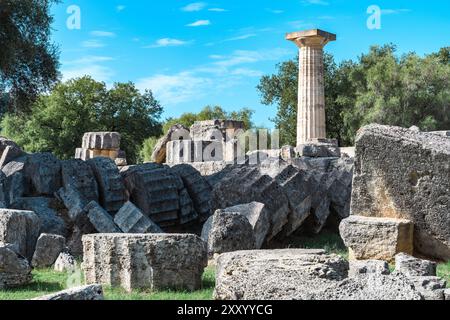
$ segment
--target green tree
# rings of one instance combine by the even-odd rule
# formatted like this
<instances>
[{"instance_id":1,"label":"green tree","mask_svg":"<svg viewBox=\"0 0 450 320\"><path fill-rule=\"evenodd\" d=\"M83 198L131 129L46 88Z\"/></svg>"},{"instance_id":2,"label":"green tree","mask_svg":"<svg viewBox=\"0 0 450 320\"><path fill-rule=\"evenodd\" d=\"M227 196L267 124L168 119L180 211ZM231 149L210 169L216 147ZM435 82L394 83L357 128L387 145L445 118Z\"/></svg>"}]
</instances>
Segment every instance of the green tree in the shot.
<instances>
[{"instance_id":1,"label":"green tree","mask_svg":"<svg viewBox=\"0 0 450 320\"><path fill-rule=\"evenodd\" d=\"M163 131L166 132L170 129L170 127L176 124L180 124L185 126L189 128L197 121L201 121L215 119L230 119L234 120L243 121L246 129L250 129L253 125L252 121L253 111L249 109L245 108L237 111L229 112L225 111L222 107L218 106L207 106L198 113L186 113L182 114L179 118L170 118L166 120L163 127Z\"/></svg>"},{"instance_id":2,"label":"green tree","mask_svg":"<svg viewBox=\"0 0 450 320\"><path fill-rule=\"evenodd\" d=\"M75 148L81 145L81 138L85 132L98 131L118 131L122 137L121 147L127 154L128 160L132 163L136 162L143 142L148 137L161 135L161 126L158 121L162 112L162 106L154 99L151 90L141 94L132 83L117 83L109 91L104 83L95 81L88 76L57 85L50 95L41 97L34 105L29 115L19 115L9 114L2 120L2 134L14 140L30 152L40 152L47 151L52 152L60 158L65 159L73 157Z\"/></svg>"},{"instance_id":3,"label":"green tree","mask_svg":"<svg viewBox=\"0 0 450 320\"><path fill-rule=\"evenodd\" d=\"M159 139L156 137L152 137L145 139L142 145L141 149L139 153L139 157L138 162L140 163L144 163L151 162L151 157L153 153L154 148L156 145Z\"/></svg>"},{"instance_id":4,"label":"green tree","mask_svg":"<svg viewBox=\"0 0 450 320\"><path fill-rule=\"evenodd\" d=\"M0 97L5 95L8 99L0 99L2 113L6 110L11 112L28 111L41 92L49 91L58 79L58 49L50 40L52 17L50 13L51 5L59 2L59 0L1 0L0 7Z\"/></svg>"}]
</instances>

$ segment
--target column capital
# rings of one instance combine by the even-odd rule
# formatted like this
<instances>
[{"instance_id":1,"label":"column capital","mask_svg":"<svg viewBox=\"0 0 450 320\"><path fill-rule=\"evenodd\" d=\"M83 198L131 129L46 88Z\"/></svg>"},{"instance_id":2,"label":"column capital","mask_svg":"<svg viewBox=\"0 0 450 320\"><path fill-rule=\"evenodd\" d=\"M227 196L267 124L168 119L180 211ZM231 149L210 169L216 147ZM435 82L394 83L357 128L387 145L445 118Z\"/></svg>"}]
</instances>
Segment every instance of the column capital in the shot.
<instances>
[{"instance_id":1,"label":"column capital","mask_svg":"<svg viewBox=\"0 0 450 320\"><path fill-rule=\"evenodd\" d=\"M311 30L307 30L295 32L290 33L286 34L286 40L293 41L299 48L305 47L322 48L328 43L336 40L336 35L331 33L326 32L318 29L313 29Z\"/></svg>"}]
</instances>

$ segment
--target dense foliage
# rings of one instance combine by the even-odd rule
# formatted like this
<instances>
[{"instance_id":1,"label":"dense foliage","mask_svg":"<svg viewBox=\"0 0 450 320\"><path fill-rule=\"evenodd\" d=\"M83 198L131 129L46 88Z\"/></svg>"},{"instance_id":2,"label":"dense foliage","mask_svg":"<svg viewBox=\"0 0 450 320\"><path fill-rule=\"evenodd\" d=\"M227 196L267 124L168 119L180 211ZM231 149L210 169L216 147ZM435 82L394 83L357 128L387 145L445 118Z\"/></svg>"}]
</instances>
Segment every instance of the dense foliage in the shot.
<instances>
[{"instance_id":1,"label":"dense foliage","mask_svg":"<svg viewBox=\"0 0 450 320\"><path fill-rule=\"evenodd\" d=\"M58 49L50 40L52 17L49 12L52 4L59 2L59 0L0 0L0 108L1 113L8 111L13 112L29 111L32 104L42 92L49 90L58 79Z\"/></svg>"},{"instance_id":2,"label":"dense foliage","mask_svg":"<svg viewBox=\"0 0 450 320\"><path fill-rule=\"evenodd\" d=\"M337 65L331 55L325 54L325 82L328 137L338 138L343 146L353 145L357 129L371 123L376 123L408 127L415 125L424 130L442 130L450 128L450 48L443 48L439 52L423 57L410 53L399 57L395 52L397 48L393 45L373 46L367 54L361 55L357 61L345 61ZM282 143L295 145L296 137L298 66L298 58L278 64L278 74L262 77L258 89L262 95L262 103L269 105L278 104L278 113L274 121L280 132Z\"/></svg>"},{"instance_id":3,"label":"dense foliage","mask_svg":"<svg viewBox=\"0 0 450 320\"><path fill-rule=\"evenodd\" d=\"M163 109L153 96L151 90L141 94L132 83L116 83L109 91L104 83L95 81L88 76L57 85L50 95L41 96L28 115L7 114L2 121L2 134L14 140L29 152L36 152L49 151L63 159L73 157L75 148L81 146L81 138L85 132L100 131L118 131L122 137L121 148L126 151L128 160L133 163L137 160L140 147L146 138L152 136L159 136L161 132L161 125L159 121Z\"/></svg>"}]
</instances>

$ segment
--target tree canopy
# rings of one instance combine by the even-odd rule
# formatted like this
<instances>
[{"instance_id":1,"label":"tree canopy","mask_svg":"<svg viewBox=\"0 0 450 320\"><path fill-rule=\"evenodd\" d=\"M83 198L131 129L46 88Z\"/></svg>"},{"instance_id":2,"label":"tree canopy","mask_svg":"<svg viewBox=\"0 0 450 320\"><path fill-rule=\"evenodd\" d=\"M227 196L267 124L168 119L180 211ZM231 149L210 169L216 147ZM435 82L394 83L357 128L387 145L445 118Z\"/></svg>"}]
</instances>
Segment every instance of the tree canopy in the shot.
<instances>
[{"instance_id":1,"label":"tree canopy","mask_svg":"<svg viewBox=\"0 0 450 320\"><path fill-rule=\"evenodd\" d=\"M422 57L414 53L398 56L394 45L372 46L368 53L360 56L357 61L344 61L337 65L330 54L325 54L325 84L328 137L339 139L342 145L352 145L357 131L360 127L372 123L376 123L409 127L416 124L423 130L442 130L450 128L450 48L443 48L437 53ZM298 78L298 58L278 64L278 73L262 77L258 89L262 96L262 103L267 105L278 104L278 113L274 121L280 132L282 143L295 145L296 132Z\"/></svg>"},{"instance_id":2,"label":"tree canopy","mask_svg":"<svg viewBox=\"0 0 450 320\"><path fill-rule=\"evenodd\" d=\"M118 131L122 136L121 148L126 151L128 160L133 163L137 160L140 147L145 139L151 136L159 136L162 132L159 120L163 109L149 90L142 95L132 83L116 83L109 91L104 83L97 82L88 76L62 83L57 85L50 95L41 96L33 106L30 114L26 115L7 114L2 121L2 134L14 140L29 152L39 152L48 151L63 159L73 158L75 148L81 146L82 137L85 132L106 131Z\"/></svg>"},{"instance_id":3,"label":"tree canopy","mask_svg":"<svg viewBox=\"0 0 450 320\"><path fill-rule=\"evenodd\" d=\"M60 1L58 0L1 0L0 5L0 101L1 114L6 110L15 112L28 111L40 93L48 91L58 79L58 49L50 40L52 17L49 12L51 5Z\"/></svg>"}]
</instances>

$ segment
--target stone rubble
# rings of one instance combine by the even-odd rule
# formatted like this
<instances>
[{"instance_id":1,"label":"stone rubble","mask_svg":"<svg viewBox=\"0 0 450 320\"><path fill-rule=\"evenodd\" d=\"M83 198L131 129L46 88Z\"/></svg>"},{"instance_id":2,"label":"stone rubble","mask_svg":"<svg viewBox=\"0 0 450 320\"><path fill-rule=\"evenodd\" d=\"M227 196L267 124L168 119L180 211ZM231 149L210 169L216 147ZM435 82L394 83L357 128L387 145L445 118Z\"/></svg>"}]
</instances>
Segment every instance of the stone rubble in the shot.
<instances>
[{"instance_id":1,"label":"stone rubble","mask_svg":"<svg viewBox=\"0 0 450 320\"><path fill-rule=\"evenodd\" d=\"M73 272L77 269L77 264L76 260L73 256L68 250L63 250L59 255L54 264L54 270L58 272Z\"/></svg>"}]
</instances>

